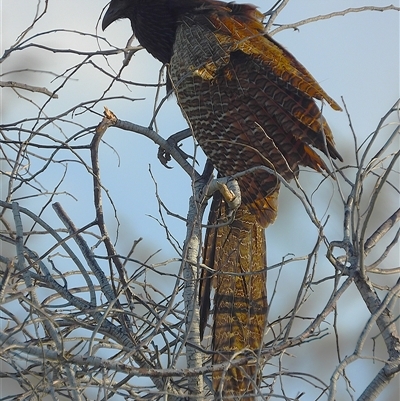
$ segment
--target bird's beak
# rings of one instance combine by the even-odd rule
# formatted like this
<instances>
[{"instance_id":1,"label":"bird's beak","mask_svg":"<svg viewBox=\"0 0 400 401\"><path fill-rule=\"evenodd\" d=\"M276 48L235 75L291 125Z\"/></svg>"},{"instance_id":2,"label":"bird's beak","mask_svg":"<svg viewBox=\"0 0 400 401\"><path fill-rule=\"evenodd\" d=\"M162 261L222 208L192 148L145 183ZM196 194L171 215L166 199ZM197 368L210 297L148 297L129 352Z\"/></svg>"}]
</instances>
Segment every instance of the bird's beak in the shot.
<instances>
[{"instance_id":1,"label":"bird's beak","mask_svg":"<svg viewBox=\"0 0 400 401\"><path fill-rule=\"evenodd\" d=\"M117 9L116 9L110 5L103 18L102 23L102 29L103 31L110 25L115 21L120 18L119 14Z\"/></svg>"}]
</instances>

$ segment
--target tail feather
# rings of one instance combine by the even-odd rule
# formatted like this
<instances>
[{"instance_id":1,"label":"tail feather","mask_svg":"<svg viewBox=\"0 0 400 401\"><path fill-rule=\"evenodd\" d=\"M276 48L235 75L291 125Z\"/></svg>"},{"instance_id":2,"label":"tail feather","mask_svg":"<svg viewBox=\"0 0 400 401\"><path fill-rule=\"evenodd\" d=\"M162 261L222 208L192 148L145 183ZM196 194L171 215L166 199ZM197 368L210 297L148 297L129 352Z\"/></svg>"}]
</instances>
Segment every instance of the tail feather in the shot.
<instances>
[{"instance_id":1,"label":"tail feather","mask_svg":"<svg viewBox=\"0 0 400 401\"><path fill-rule=\"evenodd\" d=\"M242 205L237 211L233 222L228 225L222 225L227 212L225 203L219 194L214 196L209 218L209 225L221 225L217 228L208 228L206 235L204 249L204 263L216 271L203 270L200 292L201 333L204 333L210 309L210 297L211 287L215 288L214 304L213 349L215 353L212 360L213 364L217 364L229 361L250 351L254 352L261 348L266 321L267 311L266 274L266 245L264 228L259 224L259 218L251 212L247 206ZM225 371L217 371L213 373L213 386L218 399L227 399L238 395L242 396L241 400L247 401L254 400L255 384L259 383L259 370L255 364L248 364L240 367L229 368ZM270 223L275 219L276 209L269 212ZM276 206L276 194L270 197L270 204ZM262 221L267 225L267 218Z\"/></svg>"}]
</instances>

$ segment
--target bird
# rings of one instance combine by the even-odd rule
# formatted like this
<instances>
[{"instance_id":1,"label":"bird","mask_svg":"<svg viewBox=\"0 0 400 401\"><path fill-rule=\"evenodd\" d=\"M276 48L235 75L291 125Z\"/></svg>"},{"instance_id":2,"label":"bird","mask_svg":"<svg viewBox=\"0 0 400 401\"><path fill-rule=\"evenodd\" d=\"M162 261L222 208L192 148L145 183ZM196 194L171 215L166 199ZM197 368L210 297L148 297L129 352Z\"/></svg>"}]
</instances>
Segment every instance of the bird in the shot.
<instances>
[{"instance_id":1,"label":"bird","mask_svg":"<svg viewBox=\"0 0 400 401\"><path fill-rule=\"evenodd\" d=\"M282 180L289 181L297 177L301 166L331 174L320 154L342 161L342 157L336 149L332 132L317 102L326 103L335 110L341 110L340 106L327 94L309 72L295 57L268 34L263 23L264 16L254 5L214 0L112 0L103 18L102 25L103 30L116 20L127 18L138 41L151 55L167 66L167 87L171 89L195 139L220 175L226 177L236 175L240 188L242 202L231 220L227 202L218 194L214 195L204 242L204 263L208 268L203 270L199 289L202 336L205 329L210 311L210 292L214 288L212 343L213 351L212 363L217 364L231 361L243 355L257 355L262 346L267 320L268 306L266 288L266 251L265 228L274 222L277 216L280 184ZM260 379L259 367L253 362L213 372L213 388L216 400L231 399L249 401L254 400Z\"/></svg>"}]
</instances>

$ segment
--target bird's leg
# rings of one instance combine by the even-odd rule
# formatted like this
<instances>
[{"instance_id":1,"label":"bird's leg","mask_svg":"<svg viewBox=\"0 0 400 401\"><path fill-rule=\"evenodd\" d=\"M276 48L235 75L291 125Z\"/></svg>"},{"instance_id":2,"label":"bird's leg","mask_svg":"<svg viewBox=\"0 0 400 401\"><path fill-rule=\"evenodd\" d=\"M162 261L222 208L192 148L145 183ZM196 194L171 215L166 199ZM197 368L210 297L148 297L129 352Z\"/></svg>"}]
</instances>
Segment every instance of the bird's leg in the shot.
<instances>
[{"instance_id":1,"label":"bird's leg","mask_svg":"<svg viewBox=\"0 0 400 401\"><path fill-rule=\"evenodd\" d=\"M224 200L227 207L224 213L224 218L218 224L229 224L233 221L236 212L241 205L241 191L237 180L229 176L224 178L220 176L214 180L211 174L213 166L210 161L208 166L206 164L204 171L200 179L202 180L203 188L202 195L206 200L217 193L220 193L216 196ZM211 172L207 170L211 168ZM204 175L206 171L208 175Z\"/></svg>"},{"instance_id":2,"label":"bird's leg","mask_svg":"<svg viewBox=\"0 0 400 401\"><path fill-rule=\"evenodd\" d=\"M219 177L215 180L213 180L212 173L214 169L213 163L208 158L200 177L196 180L195 184L204 189L199 191L200 197L204 197L207 201L216 191L219 191L226 202L230 211L226 216L231 220L236 210L240 207L241 201L241 194L239 186L236 180L229 177ZM192 135L192 129L188 128L171 135L167 140L168 145L178 150L184 159L193 158L179 148L178 143ZM165 167L170 168L167 164L171 159L171 155L168 149L159 146L158 157L160 161Z\"/></svg>"},{"instance_id":3,"label":"bird's leg","mask_svg":"<svg viewBox=\"0 0 400 401\"><path fill-rule=\"evenodd\" d=\"M202 173L195 181L195 185L199 187L200 188L202 188L200 192L201 197L206 198L207 200L212 196L213 192L213 190L210 194L209 186L215 176L213 176L214 166L210 159L207 159L207 160Z\"/></svg>"},{"instance_id":4,"label":"bird's leg","mask_svg":"<svg viewBox=\"0 0 400 401\"><path fill-rule=\"evenodd\" d=\"M188 159L189 158L193 159L193 157L189 155L182 151L178 145L181 141L191 136L192 132L190 128L188 128L171 135L167 140L167 141L171 148L176 148L181 154L184 159ZM159 147L158 154L158 158L165 167L170 168L167 164L171 159L171 155L168 149L162 148L164 147Z\"/></svg>"},{"instance_id":5,"label":"bird's leg","mask_svg":"<svg viewBox=\"0 0 400 401\"><path fill-rule=\"evenodd\" d=\"M202 173L199 179L200 181L204 181L206 183L212 178L212 174L214 169L214 166L210 159L207 159L207 160Z\"/></svg>"},{"instance_id":6,"label":"bird's leg","mask_svg":"<svg viewBox=\"0 0 400 401\"><path fill-rule=\"evenodd\" d=\"M241 193L239 185L236 179L229 177L220 177L216 180L216 186L225 201L227 208L224 220L219 223L226 223L230 224L234 220L236 212L241 205Z\"/></svg>"},{"instance_id":7,"label":"bird's leg","mask_svg":"<svg viewBox=\"0 0 400 401\"><path fill-rule=\"evenodd\" d=\"M241 206L241 192L237 180L229 176L227 177L222 177L219 175L215 180L213 174L214 166L210 159L207 160L202 173L194 182L197 201L201 203L206 202L213 196L218 193L217 197L222 198L225 202L227 207L224 214L224 219L217 224L230 224L234 217L236 210Z\"/></svg>"}]
</instances>

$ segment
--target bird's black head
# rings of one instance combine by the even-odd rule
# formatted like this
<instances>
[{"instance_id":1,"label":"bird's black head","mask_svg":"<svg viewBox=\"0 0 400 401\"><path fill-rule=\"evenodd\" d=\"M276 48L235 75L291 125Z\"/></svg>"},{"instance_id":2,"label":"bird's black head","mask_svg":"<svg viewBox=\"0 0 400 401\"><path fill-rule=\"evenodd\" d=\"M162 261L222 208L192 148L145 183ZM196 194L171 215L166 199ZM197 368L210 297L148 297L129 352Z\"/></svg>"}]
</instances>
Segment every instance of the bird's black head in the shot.
<instances>
[{"instance_id":1,"label":"bird's black head","mask_svg":"<svg viewBox=\"0 0 400 401\"><path fill-rule=\"evenodd\" d=\"M112 0L110 3L108 8L103 18L102 25L102 29L104 30L115 21L119 19L127 18L131 19L136 13L135 11L136 5L136 0ZM132 19L130 23L133 23Z\"/></svg>"},{"instance_id":2,"label":"bird's black head","mask_svg":"<svg viewBox=\"0 0 400 401\"><path fill-rule=\"evenodd\" d=\"M140 43L146 50L163 63L168 63L171 59L177 24L178 14L176 10L172 5L176 4L168 0L111 0L102 22L102 29L104 30L116 20L126 18L130 20L133 32ZM176 3L180 4L181 0Z\"/></svg>"}]
</instances>

